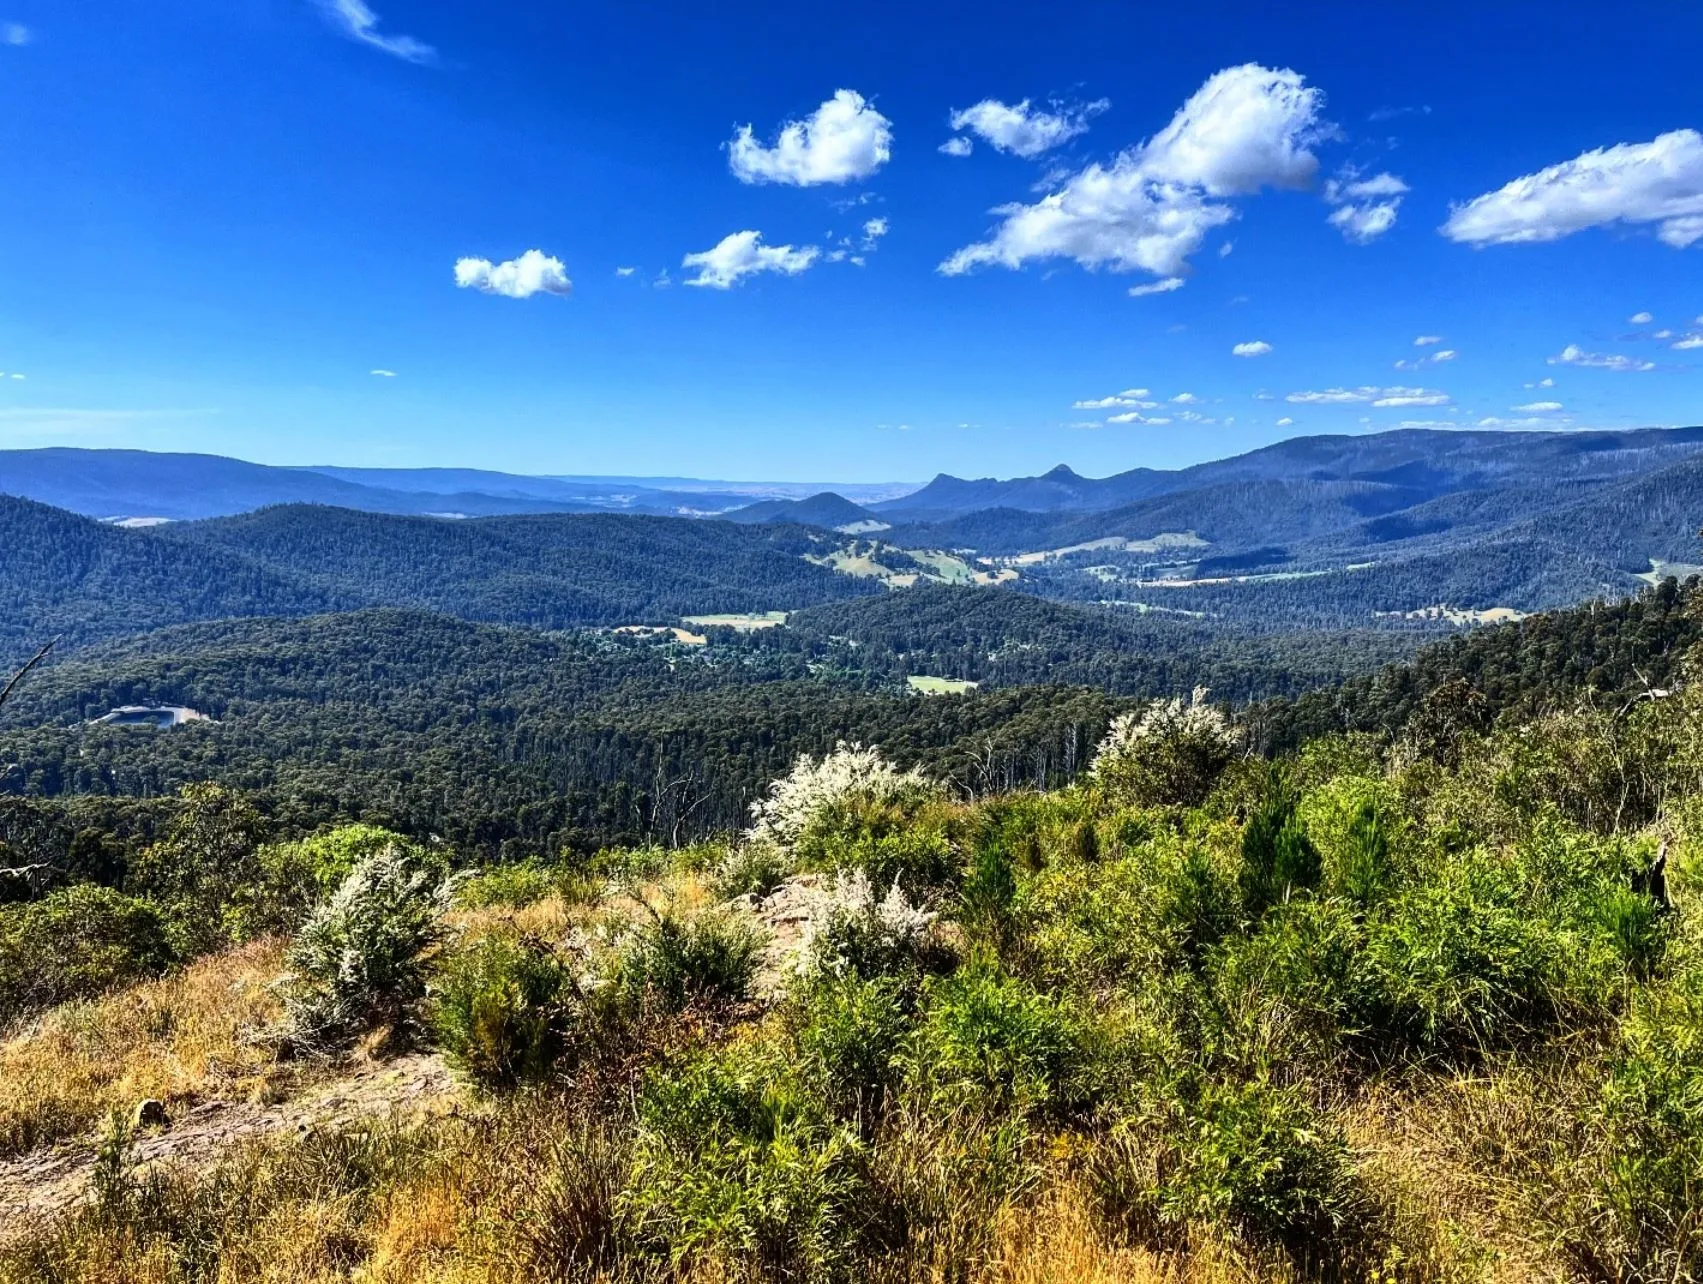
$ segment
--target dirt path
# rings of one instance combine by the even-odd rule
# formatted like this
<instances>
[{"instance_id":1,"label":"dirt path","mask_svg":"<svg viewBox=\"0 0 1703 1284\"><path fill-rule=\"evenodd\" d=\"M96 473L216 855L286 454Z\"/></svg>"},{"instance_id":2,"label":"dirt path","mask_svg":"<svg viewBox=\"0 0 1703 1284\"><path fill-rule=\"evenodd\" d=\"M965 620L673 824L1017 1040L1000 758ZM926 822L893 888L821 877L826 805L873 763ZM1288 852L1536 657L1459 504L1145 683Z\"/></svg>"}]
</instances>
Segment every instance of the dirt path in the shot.
<instances>
[{"instance_id":1,"label":"dirt path","mask_svg":"<svg viewBox=\"0 0 1703 1284\"><path fill-rule=\"evenodd\" d=\"M275 1104L211 1099L178 1109L164 1129L138 1135L134 1153L139 1165L172 1162L202 1165L213 1163L224 1149L246 1139L301 1132L399 1113L410 1116L441 1114L453 1108L458 1098L455 1084L439 1055L422 1053L354 1067L333 1080L318 1084L294 1099ZM52 1213L79 1201L87 1191L94 1160L95 1138L85 1137L0 1161L0 1238L32 1217Z\"/></svg>"}]
</instances>

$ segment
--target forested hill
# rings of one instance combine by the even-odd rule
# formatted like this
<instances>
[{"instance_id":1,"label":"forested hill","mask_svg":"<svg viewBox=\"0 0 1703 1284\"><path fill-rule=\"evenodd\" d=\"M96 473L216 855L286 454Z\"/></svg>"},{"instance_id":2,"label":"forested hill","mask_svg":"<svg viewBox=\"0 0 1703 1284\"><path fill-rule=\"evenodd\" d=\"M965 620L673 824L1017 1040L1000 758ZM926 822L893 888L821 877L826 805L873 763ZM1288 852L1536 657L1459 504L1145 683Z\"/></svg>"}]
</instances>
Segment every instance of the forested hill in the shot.
<instances>
[{"instance_id":1,"label":"forested hill","mask_svg":"<svg viewBox=\"0 0 1703 1284\"><path fill-rule=\"evenodd\" d=\"M265 567L238 553L149 538L145 533L116 528L27 500L0 496L0 663L57 636L69 644L86 638L108 636L193 620L257 614L291 616L356 605L357 601L324 584L310 582L284 567Z\"/></svg>"},{"instance_id":2,"label":"forested hill","mask_svg":"<svg viewBox=\"0 0 1703 1284\"><path fill-rule=\"evenodd\" d=\"M1238 703L1279 695L1293 695L1338 682L1404 656L1437 631L1423 627L1271 633L1226 629L1213 622L1165 612L1142 613L1049 601L1011 590L924 584L901 593L815 607L795 614L784 629L759 639L774 646L830 646L839 639L854 648L849 661L868 671L966 680L993 687L1057 682L1093 686L1124 695L1167 695L1206 685L1217 699Z\"/></svg>"},{"instance_id":3,"label":"forested hill","mask_svg":"<svg viewBox=\"0 0 1703 1284\"><path fill-rule=\"evenodd\" d=\"M464 618L552 628L630 623L672 623L685 614L781 610L882 591L879 586L805 561L804 555L824 547L820 537L795 526L750 525L628 515L536 515L459 521L378 514L308 506L282 506L240 516L159 529L148 534L182 546L234 554L263 567L289 570L366 603L438 610Z\"/></svg>"},{"instance_id":4,"label":"forested hill","mask_svg":"<svg viewBox=\"0 0 1703 1284\"><path fill-rule=\"evenodd\" d=\"M67 645L193 621L248 616L294 617L323 611L385 605L430 608L465 618L548 627L675 622L682 614L782 610L883 591L875 582L847 576L803 560L823 537L798 528L600 514L457 520L392 516L309 506L278 507L231 519L139 530L119 528L29 501L0 496L0 666L54 636Z\"/></svg>"},{"instance_id":5,"label":"forested hill","mask_svg":"<svg viewBox=\"0 0 1703 1284\"><path fill-rule=\"evenodd\" d=\"M1425 714L1433 693L1445 690L1459 707L1437 713L1486 727L1499 716L1521 718L1591 700L1610 712L1640 698L1651 698L1696 675L1685 673L1687 652L1703 637L1703 584L1695 577L1681 584L1671 578L1635 597L1610 603L1594 602L1456 636L1425 647L1411 659L1290 700L1273 701L1249 713L1267 750L1288 749L1321 735L1351 730L1394 736Z\"/></svg>"}]
</instances>

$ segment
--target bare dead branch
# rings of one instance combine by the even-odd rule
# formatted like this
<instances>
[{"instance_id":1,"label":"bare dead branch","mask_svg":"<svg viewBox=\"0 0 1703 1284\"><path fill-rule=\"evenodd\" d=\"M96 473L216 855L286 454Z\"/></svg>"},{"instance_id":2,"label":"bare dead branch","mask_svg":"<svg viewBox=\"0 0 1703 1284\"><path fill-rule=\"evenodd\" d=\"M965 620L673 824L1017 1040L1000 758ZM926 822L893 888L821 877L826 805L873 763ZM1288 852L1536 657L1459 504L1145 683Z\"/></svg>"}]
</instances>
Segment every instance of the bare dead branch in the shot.
<instances>
[{"instance_id":1,"label":"bare dead branch","mask_svg":"<svg viewBox=\"0 0 1703 1284\"><path fill-rule=\"evenodd\" d=\"M54 639L45 644L26 664L15 673L0 692L0 708L4 705L15 689L29 672L44 660L56 644L58 639Z\"/></svg>"}]
</instances>

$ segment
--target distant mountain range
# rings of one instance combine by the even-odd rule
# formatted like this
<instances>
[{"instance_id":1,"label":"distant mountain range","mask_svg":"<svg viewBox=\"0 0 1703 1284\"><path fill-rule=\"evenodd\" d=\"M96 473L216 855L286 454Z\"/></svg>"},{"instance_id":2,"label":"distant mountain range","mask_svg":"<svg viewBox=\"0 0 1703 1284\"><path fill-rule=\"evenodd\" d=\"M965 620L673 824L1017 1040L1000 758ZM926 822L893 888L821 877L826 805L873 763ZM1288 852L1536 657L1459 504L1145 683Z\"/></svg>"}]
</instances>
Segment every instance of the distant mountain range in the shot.
<instances>
[{"instance_id":1,"label":"distant mountain range","mask_svg":"<svg viewBox=\"0 0 1703 1284\"><path fill-rule=\"evenodd\" d=\"M821 484L721 482L679 478L583 477L535 477L472 469L293 468L264 465L213 455L63 448L0 451L0 491L103 520L185 520L234 515L277 504L321 504L372 512L470 517L545 512L625 512L654 515L712 516L761 501L800 499L822 490ZM841 487L857 499L888 499L911 488L900 483Z\"/></svg>"},{"instance_id":2,"label":"distant mountain range","mask_svg":"<svg viewBox=\"0 0 1703 1284\"><path fill-rule=\"evenodd\" d=\"M70 450L0 452L0 490L29 497L0 501L0 642L23 643L56 633L79 640L191 620L397 606L547 628L672 621L683 615L794 609L931 580L1002 585L1056 600L1178 615L1252 631L1408 627L1416 621L1489 619L1635 591L1642 579L1703 569L1703 428L1561 433L1403 431L1355 437L1306 437L1178 471L1141 469L1093 480L1061 467L1036 478L966 480L944 475L907 496L880 487L781 494L754 484L521 476L467 469L283 469L209 456ZM173 518L155 530L115 530L120 518Z\"/></svg>"}]
</instances>

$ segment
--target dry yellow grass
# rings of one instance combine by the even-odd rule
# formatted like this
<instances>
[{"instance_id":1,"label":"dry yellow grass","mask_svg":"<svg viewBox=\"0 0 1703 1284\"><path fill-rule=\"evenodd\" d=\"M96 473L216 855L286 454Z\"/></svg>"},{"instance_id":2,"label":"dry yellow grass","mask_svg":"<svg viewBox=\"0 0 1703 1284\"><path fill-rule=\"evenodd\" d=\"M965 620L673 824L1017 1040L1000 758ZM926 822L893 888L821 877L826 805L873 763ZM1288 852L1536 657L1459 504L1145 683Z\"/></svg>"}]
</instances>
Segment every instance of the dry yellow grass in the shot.
<instances>
[{"instance_id":1,"label":"dry yellow grass","mask_svg":"<svg viewBox=\"0 0 1703 1284\"><path fill-rule=\"evenodd\" d=\"M1496 1073L1421 1075L1399 1087L1374 1084L1338 1114L1364 1179L1388 1219L1391 1239L1400 1252L1402 1279L1495 1281L1499 1284L1531 1284L1568 1278L1570 1273L1538 1231L1542 1223L1531 1203L1553 1146L1564 1143L1554 1132L1556 1118L1565 1116L1566 1073L1539 1076L1527 1068L1506 1065Z\"/></svg>"},{"instance_id":2,"label":"dry yellow grass","mask_svg":"<svg viewBox=\"0 0 1703 1284\"><path fill-rule=\"evenodd\" d=\"M203 960L172 977L138 985L102 999L66 1005L51 1012L0 1045L0 1156L83 1132L113 1109L127 1109L149 1096L170 1103L195 1099L214 1088L223 1096L255 1096L272 1091L289 1071L251 1037L280 1016L281 1005L271 986L282 970L283 945L276 941L264 941Z\"/></svg>"}]
</instances>

